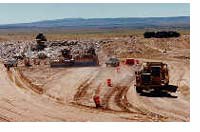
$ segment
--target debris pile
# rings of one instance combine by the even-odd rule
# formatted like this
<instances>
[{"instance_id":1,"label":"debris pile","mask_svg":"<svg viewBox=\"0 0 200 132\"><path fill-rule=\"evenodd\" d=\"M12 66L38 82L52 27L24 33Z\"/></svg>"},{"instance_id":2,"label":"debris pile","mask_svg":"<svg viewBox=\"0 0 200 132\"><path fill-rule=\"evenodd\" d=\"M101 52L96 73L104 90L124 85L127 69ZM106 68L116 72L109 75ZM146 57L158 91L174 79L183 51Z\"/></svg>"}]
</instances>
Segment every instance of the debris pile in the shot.
<instances>
[{"instance_id":1,"label":"debris pile","mask_svg":"<svg viewBox=\"0 0 200 132\"><path fill-rule=\"evenodd\" d=\"M9 41L1 42L0 45L0 59L5 60L13 59L13 58L17 59L32 58L37 58L41 59L50 58L56 58L63 55L61 51L65 49L69 49L73 55L74 56L78 56L86 54L89 52L93 52L94 54L94 51L91 51L91 47L92 48L97 52L98 52L101 45L101 44L105 44L110 42L110 40L65 40L47 41L43 42L43 45L45 45L42 50L37 50L38 41L36 38L36 41Z\"/></svg>"},{"instance_id":2,"label":"debris pile","mask_svg":"<svg viewBox=\"0 0 200 132\"><path fill-rule=\"evenodd\" d=\"M35 44L35 42L33 41L4 41L6 42L1 42L0 45L0 58L4 60L15 58L18 59L23 59L23 56L24 58L27 54L28 48L30 44Z\"/></svg>"}]
</instances>

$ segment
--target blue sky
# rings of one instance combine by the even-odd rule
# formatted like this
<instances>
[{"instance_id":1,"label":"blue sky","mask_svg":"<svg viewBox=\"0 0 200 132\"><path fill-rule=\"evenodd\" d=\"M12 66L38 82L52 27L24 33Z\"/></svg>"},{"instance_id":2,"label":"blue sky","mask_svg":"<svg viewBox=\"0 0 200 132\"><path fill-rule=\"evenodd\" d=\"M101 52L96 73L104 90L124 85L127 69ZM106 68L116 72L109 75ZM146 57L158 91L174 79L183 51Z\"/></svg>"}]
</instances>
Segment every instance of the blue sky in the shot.
<instances>
[{"instance_id":1,"label":"blue sky","mask_svg":"<svg viewBox=\"0 0 200 132\"><path fill-rule=\"evenodd\" d=\"M17 3L19 4L0 4L0 24L21 23L31 22L35 21L48 20L66 18L105 18L128 17L156 17L179 16L189 16L190 14L190 5L186 3L180 3L174 4L176 3L168 4L164 3L158 4L138 4L134 3L124 4L73 4L24 4Z\"/></svg>"}]
</instances>

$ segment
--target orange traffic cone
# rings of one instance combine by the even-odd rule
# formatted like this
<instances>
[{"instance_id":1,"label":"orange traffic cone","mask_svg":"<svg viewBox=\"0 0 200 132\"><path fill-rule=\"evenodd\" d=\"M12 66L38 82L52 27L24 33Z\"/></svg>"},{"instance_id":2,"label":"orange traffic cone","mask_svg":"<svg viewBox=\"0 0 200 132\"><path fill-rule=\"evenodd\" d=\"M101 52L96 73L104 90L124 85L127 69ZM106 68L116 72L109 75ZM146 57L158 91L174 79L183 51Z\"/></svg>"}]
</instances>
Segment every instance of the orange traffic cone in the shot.
<instances>
[{"instance_id":1,"label":"orange traffic cone","mask_svg":"<svg viewBox=\"0 0 200 132\"><path fill-rule=\"evenodd\" d=\"M93 98L94 102L96 106L96 108L100 108L101 106L100 101L100 97L97 95L96 94Z\"/></svg>"},{"instance_id":2,"label":"orange traffic cone","mask_svg":"<svg viewBox=\"0 0 200 132\"><path fill-rule=\"evenodd\" d=\"M111 79L107 79L107 86L112 87L111 83Z\"/></svg>"},{"instance_id":3,"label":"orange traffic cone","mask_svg":"<svg viewBox=\"0 0 200 132\"><path fill-rule=\"evenodd\" d=\"M118 73L120 72L120 67L116 67L117 74Z\"/></svg>"},{"instance_id":4,"label":"orange traffic cone","mask_svg":"<svg viewBox=\"0 0 200 132\"><path fill-rule=\"evenodd\" d=\"M135 60L136 64L139 64L139 60Z\"/></svg>"}]
</instances>

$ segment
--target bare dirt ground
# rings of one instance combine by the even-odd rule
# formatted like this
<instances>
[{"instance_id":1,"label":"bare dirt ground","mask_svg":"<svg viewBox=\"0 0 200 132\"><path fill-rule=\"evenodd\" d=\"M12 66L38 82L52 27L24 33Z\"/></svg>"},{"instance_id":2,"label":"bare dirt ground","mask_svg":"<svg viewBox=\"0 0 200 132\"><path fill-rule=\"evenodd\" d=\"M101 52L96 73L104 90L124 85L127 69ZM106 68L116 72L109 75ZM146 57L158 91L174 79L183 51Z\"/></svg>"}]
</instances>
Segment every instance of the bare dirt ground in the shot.
<instances>
[{"instance_id":1,"label":"bare dirt ground","mask_svg":"<svg viewBox=\"0 0 200 132\"><path fill-rule=\"evenodd\" d=\"M2 63L0 65L0 121L189 121L190 119L190 64L190 56L189 35L173 39L143 39L139 36L130 44L125 42L111 43L103 45L99 54L101 65L96 67L81 67L59 68L51 68L47 65L34 66L29 68L22 66L6 71ZM168 94L163 94L162 96L150 95L141 95L137 94L134 87L135 81L135 76L134 71L138 69L139 66L128 66L121 63L119 72L114 67L105 67L104 63L106 58L111 55L114 55L121 58L130 57L138 58L140 62L145 61L162 61L168 64L170 71L170 84L174 85L178 85L178 90L176 93ZM99 95L101 100L102 108L97 109L93 100L93 95ZM108 87L106 83L107 78L112 80L112 87ZM136 50L131 52L130 49ZM162 52L167 49L166 53Z\"/></svg>"}]
</instances>

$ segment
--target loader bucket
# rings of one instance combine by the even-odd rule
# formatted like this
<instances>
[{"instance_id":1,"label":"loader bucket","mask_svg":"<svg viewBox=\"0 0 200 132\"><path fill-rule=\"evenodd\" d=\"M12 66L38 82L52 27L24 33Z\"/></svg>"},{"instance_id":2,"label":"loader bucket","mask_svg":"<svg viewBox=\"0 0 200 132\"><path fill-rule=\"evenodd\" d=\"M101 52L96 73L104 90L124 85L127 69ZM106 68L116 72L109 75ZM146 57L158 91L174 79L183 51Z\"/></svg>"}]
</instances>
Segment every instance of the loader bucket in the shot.
<instances>
[{"instance_id":1,"label":"loader bucket","mask_svg":"<svg viewBox=\"0 0 200 132\"><path fill-rule=\"evenodd\" d=\"M165 86L163 90L165 90L169 92L176 92L178 88L178 86L172 85L167 85L169 86Z\"/></svg>"}]
</instances>

